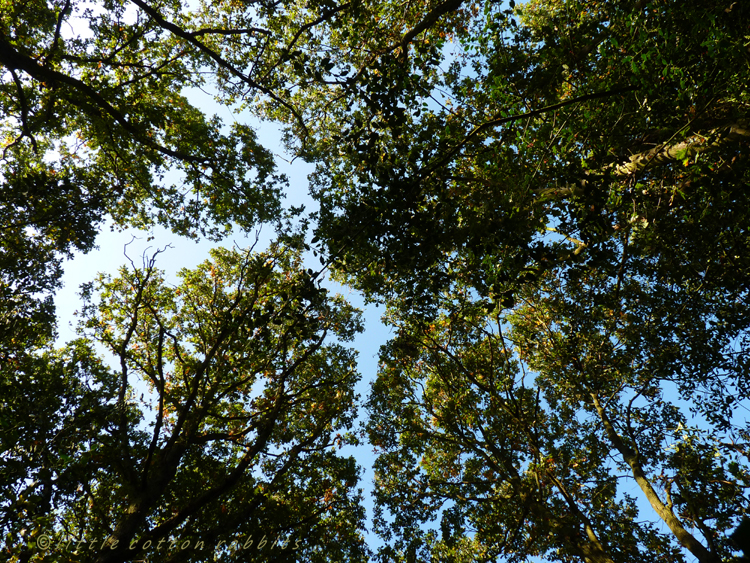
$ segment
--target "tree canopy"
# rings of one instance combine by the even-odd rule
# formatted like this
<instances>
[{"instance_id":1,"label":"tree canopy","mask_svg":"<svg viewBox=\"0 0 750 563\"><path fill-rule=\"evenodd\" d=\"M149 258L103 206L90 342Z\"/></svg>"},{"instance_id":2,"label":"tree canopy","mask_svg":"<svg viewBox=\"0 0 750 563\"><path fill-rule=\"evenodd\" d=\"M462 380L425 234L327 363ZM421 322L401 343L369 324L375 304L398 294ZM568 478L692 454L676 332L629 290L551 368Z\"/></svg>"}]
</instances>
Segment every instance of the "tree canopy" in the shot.
<instances>
[{"instance_id":1,"label":"tree canopy","mask_svg":"<svg viewBox=\"0 0 750 563\"><path fill-rule=\"evenodd\" d=\"M2 252L3 469L4 549L20 561L43 556L19 533L44 526L119 541L119 548L96 550L93 561L129 561L125 543L181 536L212 545L224 533L302 538L299 551L252 552L228 545L215 555L222 560L354 561L367 558L356 463L330 447L357 441L351 431L356 414L354 353L338 344L359 329L356 311L318 285L325 271L387 308L384 320L393 330L367 398L364 436L376 451L374 528L383 541L378 561L527 561L530 556L561 562L730 561L735 545L728 538L750 508L750 427L747 420L750 257L749 143L750 7L741 2L575 0L375 2L119 2L85 3L0 1ZM82 338L56 351L51 293L58 286L62 256L92 248L99 224L108 215L120 226L164 225L185 236L219 238L235 225L248 230L262 222L276 222L281 236L265 253L222 250L172 288L150 260L90 285ZM247 122L228 126L190 104L189 88L210 88L219 104L282 123L289 152L317 166L308 181L320 209L306 217L280 208L285 179ZM302 253L313 246L323 268L318 272L302 268ZM205 560L203 555L185 550L169 554L176 560ZM105 346L116 360L111 366L100 358L93 343Z\"/></svg>"},{"instance_id":2,"label":"tree canopy","mask_svg":"<svg viewBox=\"0 0 750 563\"><path fill-rule=\"evenodd\" d=\"M360 327L357 312L339 297L331 297L301 268L299 252L275 246L261 254L221 249L194 271L181 271L182 284L167 285L151 258L141 268L123 269L117 278L102 277L90 287L81 339L20 366L3 380L3 392L13 412L4 414L3 522L7 552L23 561L35 553L20 531L59 531L50 550L55 561L81 561L80 545L98 544L93 560L101 563L131 560L158 545L155 557L163 561L202 560L216 556L219 560L322 560L362 561L366 552L361 534L363 514L357 489L358 470L353 458L337 455L341 446L357 442L351 431L355 413L357 372L354 353L336 341L349 340ZM116 358L117 368L108 368L92 354L91 341L102 345Z\"/></svg>"},{"instance_id":3,"label":"tree canopy","mask_svg":"<svg viewBox=\"0 0 750 563\"><path fill-rule=\"evenodd\" d=\"M531 2L513 5L442 2L412 14L393 5L358 5L370 18L340 18L320 44L332 45L339 55L317 51L320 59L353 64L351 79L335 81L336 70L297 93L298 104L316 118L316 127L302 132L288 116L301 155L320 163L311 186L321 206L315 231L340 277L388 306L387 322L399 330L381 354L381 368L368 402L370 441L378 448L376 500L381 511L375 523L388 544L379 554L382 561L447 560L525 560L530 554L561 561L685 560L688 554L703 562L725 560L733 551L725 538L747 508L747 423L742 414L747 398L748 261L748 13L740 4L649 2ZM626 486L634 482L662 526L655 526ZM440 530L428 529L436 517Z\"/></svg>"}]
</instances>

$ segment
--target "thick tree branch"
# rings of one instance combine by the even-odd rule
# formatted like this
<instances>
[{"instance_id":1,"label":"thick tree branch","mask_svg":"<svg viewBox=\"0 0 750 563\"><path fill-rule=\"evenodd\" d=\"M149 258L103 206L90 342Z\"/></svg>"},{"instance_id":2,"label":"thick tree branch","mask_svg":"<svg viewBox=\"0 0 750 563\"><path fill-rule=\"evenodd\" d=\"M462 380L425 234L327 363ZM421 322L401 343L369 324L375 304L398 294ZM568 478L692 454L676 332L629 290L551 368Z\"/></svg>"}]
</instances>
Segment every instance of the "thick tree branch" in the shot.
<instances>
[{"instance_id":1,"label":"thick tree branch","mask_svg":"<svg viewBox=\"0 0 750 563\"><path fill-rule=\"evenodd\" d=\"M21 111L21 120L22 132L20 136L4 149L3 154L4 159L7 149L18 143L24 136L29 138L35 153L38 153L38 146L29 126L29 109L25 94L23 89L23 85L21 81L13 68L11 68L10 73L16 86L19 98L19 103Z\"/></svg>"},{"instance_id":2,"label":"thick tree branch","mask_svg":"<svg viewBox=\"0 0 750 563\"><path fill-rule=\"evenodd\" d=\"M591 393L592 402L603 425L608 438L615 448L621 455L623 459L631 468L633 476L652 507L667 525L682 546L689 550L701 563L720 563L720 559L703 546L690 532L686 530L680 521L674 514L672 510L665 505L656 492L646 476L638 455L630 447L626 445L617 433L608 416L595 393Z\"/></svg>"},{"instance_id":3,"label":"thick tree branch","mask_svg":"<svg viewBox=\"0 0 750 563\"><path fill-rule=\"evenodd\" d=\"M464 0L447 0L430 11L426 15L419 23L404 35L399 45L401 49L401 60L405 62L408 52L408 46L416 36L429 28L436 23L439 18L446 14L456 10L463 4Z\"/></svg>"},{"instance_id":4,"label":"thick tree branch","mask_svg":"<svg viewBox=\"0 0 750 563\"><path fill-rule=\"evenodd\" d=\"M613 176L621 178L635 174L642 171L648 167L660 165L679 160L690 158L698 154L719 149L731 142L750 139L750 123L746 119L737 122L713 129L703 133L696 133L684 141L673 145L663 146L647 151L631 155L627 163L605 167L602 171L605 172L609 171Z\"/></svg>"},{"instance_id":5,"label":"thick tree branch","mask_svg":"<svg viewBox=\"0 0 750 563\"><path fill-rule=\"evenodd\" d=\"M654 166L658 166L694 157L699 154L705 153L721 149L730 143L740 141L750 141L750 121L744 119L703 132L697 132L684 141L669 145L662 145L653 149L634 154L629 157L628 161L620 164L610 164L595 171L587 172L587 178L582 178L572 183L540 190L538 195L546 199L558 201L583 194L586 187L594 181L608 178L623 179L640 173Z\"/></svg>"}]
</instances>

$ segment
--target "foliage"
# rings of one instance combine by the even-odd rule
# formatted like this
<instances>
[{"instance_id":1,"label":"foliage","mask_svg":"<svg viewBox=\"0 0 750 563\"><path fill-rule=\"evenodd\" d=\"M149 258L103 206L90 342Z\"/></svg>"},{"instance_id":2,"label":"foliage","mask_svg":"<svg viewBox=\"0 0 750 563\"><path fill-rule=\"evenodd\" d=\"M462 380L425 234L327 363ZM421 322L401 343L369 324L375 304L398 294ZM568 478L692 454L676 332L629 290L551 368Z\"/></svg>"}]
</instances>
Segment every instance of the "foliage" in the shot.
<instances>
[{"instance_id":1,"label":"foliage","mask_svg":"<svg viewBox=\"0 0 750 563\"><path fill-rule=\"evenodd\" d=\"M516 4L445 2L401 6L364 3L345 5L326 29L299 38L306 64L287 66L302 85L293 98L310 121L303 131L289 115L290 146L318 164L311 189L321 206L315 232L338 275L389 307L388 319L398 334L383 350L380 373L369 400L371 439L381 453L377 463L378 529L389 544L380 551L381 560L523 560L532 554L563 561L683 560L687 552L701 561L718 561L731 554L725 537L747 509L747 429L739 415L747 398L748 278L748 83L747 8L739 3L644 1L630 3L561 1ZM643 519L644 500L667 528ZM440 516L441 537L424 525ZM642 504L638 506L627 484L637 484ZM340 78L340 70L351 59L353 69Z\"/></svg>"},{"instance_id":2,"label":"foliage","mask_svg":"<svg viewBox=\"0 0 750 563\"><path fill-rule=\"evenodd\" d=\"M296 103L311 113L307 131L298 131L300 155L321 163L312 179L313 193L321 204L316 233L341 271L351 272L347 279L376 296L410 292L415 300L426 299L462 273L483 293L571 254L547 230L555 229L589 253L621 229L638 228L676 204L696 178L726 174L726 184L744 182L745 158L737 148L747 141L745 77L748 61L744 8L692 3L677 8L668 2L638 3L625 9L602 1L586 11L575 3L535 4L505 10L498 2L483 6L445 2L405 15L395 23L382 13L396 8L363 4L337 18L319 41L344 54L358 52L363 60L344 78L336 78L343 62L318 79L300 83ZM381 48L394 29L404 33L400 41ZM330 56L323 52L304 66L307 70Z\"/></svg>"},{"instance_id":3,"label":"foliage","mask_svg":"<svg viewBox=\"0 0 750 563\"><path fill-rule=\"evenodd\" d=\"M376 525L389 542L381 560L524 561L531 555L559 561L687 560L673 540L651 521L627 484L632 479L681 544L703 561L718 561L732 553L726 537L746 510L750 471L747 443L750 429L737 412L748 399L746 331L738 336L735 324L710 322L716 313L698 288L668 292L628 276L616 300L617 285L594 269L573 279L548 273L536 288L526 286L514 311L487 313L488 304L467 287L443 296L443 313L429 323L393 306L388 318L400 331L382 351L380 372L368 402L370 440L378 450L376 496L381 509ZM438 516L440 527L430 533L428 523ZM709 550L703 549L690 531L703 537Z\"/></svg>"},{"instance_id":4,"label":"foliage","mask_svg":"<svg viewBox=\"0 0 750 563\"><path fill-rule=\"evenodd\" d=\"M161 5L158 13L142 2L134 11L127 2L108 2L98 5L69 2L5 2L0 27L0 61L4 68L1 105L4 118L3 175L5 182L33 182L40 175L53 176L72 183L91 197L91 210L110 213L117 222L145 226L159 222L182 234L220 236L232 221L247 229L259 220L271 220L279 211L279 182L270 153L258 144L254 132L247 126L235 125L227 130L218 118L207 116L188 102L185 91L205 85L204 69L213 52L200 41L201 32L189 29L191 15L176 2ZM171 17L186 26L183 32L166 20Z\"/></svg>"},{"instance_id":5,"label":"foliage","mask_svg":"<svg viewBox=\"0 0 750 563\"><path fill-rule=\"evenodd\" d=\"M354 354L336 341L351 339L361 328L356 311L339 297L331 297L302 269L299 251L274 245L264 253L220 249L194 271L182 270L180 285L172 287L155 268L153 257L141 268L123 269L115 280L103 275L89 290L82 339L59 352L38 356L32 366L16 366L16 374L4 372L3 385L9 392L4 411L3 453L4 550L12 560L44 560L44 551L37 549L40 531L55 535L49 556L56 561L124 561L150 552L162 561L203 560L214 555L220 560L325 561L331 554L341 561L358 561L365 558L357 467L353 458L337 455L337 448L357 442L352 433L357 375ZM90 354L93 341L103 345L116 360L109 369ZM171 546L172 540L194 546L187 551ZM37 392L27 393L31 381L37 381ZM83 552L79 542L96 547Z\"/></svg>"},{"instance_id":6,"label":"foliage","mask_svg":"<svg viewBox=\"0 0 750 563\"><path fill-rule=\"evenodd\" d=\"M187 101L188 91L206 85L211 51L196 36L181 35L145 4L135 11L131 3L122 1L91 3L64 0L19 2L6 0L0 2L0 200L1 239L0 321L3 331L0 346L9 347L28 338L25 322L35 325L34 331L51 336L54 332L53 305L48 297L59 285L62 258L74 251L90 251L101 220L108 215L116 225L146 228L158 223L186 236L219 239L236 225L249 230L260 221L274 220L280 213L280 192L286 178L277 174L271 153L259 144L252 129L244 125L224 126L219 118L206 115ZM161 13L189 26L192 18L176 1L160 7ZM206 27L217 25L209 9L200 20Z\"/></svg>"},{"instance_id":7,"label":"foliage","mask_svg":"<svg viewBox=\"0 0 750 563\"><path fill-rule=\"evenodd\" d=\"M6 359L34 348L51 337L54 331L54 307L49 293L58 288L60 283L62 256L71 256L74 250L86 252L93 247L99 217L99 205L83 192L78 184L39 173L33 178L29 177L0 186L3 204L0 208L0 222L3 226L0 241L0 331L0 358Z\"/></svg>"},{"instance_id":8,"label":"foliage","mask_svg":"<svg viewBox=\"0 0 750 563\"><path fill-rule=\"evenodd\" d=\"M187 102L187 89L211 85L219 102L285 123L287 145L297 156L317 164L310 190L319 203L312 242L333 274L385 306L396 335L382 350L380 371L369 398L368 433L378 452L376 529L388 541L379 554L381 561L523 561L532 556L561 561L613 562L643 560L718 562L731 556L727 536L747 511L749 429L740 416L747 399L750 258L748 172L748 7L744 2L531 0L523 4L452 0L416 2L164 2L0 3L0 109L3 119L2 217L12 219L2 246L3 282L3 385L48 380L58 394L26 402L13 390L9 427L19 447L3 446L9 464L2 485L9 511L24 507L23 526L44 521L109 537L154 539L190 532L208 545L226 530L281 529L292 521L307 539L325 527L327 554L305 541L307 560L363 558L354 462L323 452L353 418L351 353L322 341L327 330L348 338L356 324L347 305L330 300L300 268L298 253L277 246L258 258L226 250L171 289L150 263L99 283L103 305L87 308L88 337L107 345L121 366L104 368L85 339L55 353L48 349L52 310L39 296L57 284L60 255L91 247L96 224L108 213L121 225L162 223L185 235L219 237L230 227L278 218L281 177L247 125L224 126ZM72 458L92 449L87 443L105 449L91 488L77 492L62 485L79 470ZM131 375L148 383L149 415L129 392ZM76 420L79 403L99 414L86 430ZM38 430L17 404L50 417ZM249 556L231 547L217 554L228 560ZM24 462L38 478L31 485L21 478ZM22 558L24 548L11 533L6 542ZM47 445L48 460L37 455L33 441Z\"/></svg>"},{"instance_id":9,"label":"foliage","mask_svg":"<svg viewBox=\"0 0 750 563\"><path fill-rule=\"evenodd\" d=\"M2 461L0 481L3 516L0 525L5 556L23 552L10 547L29 540L31 530L37 534L50 527L54 508L80 496L79 488L108 466L99 455L95 458L92 451L85 451L85 444L94 444L106 439L107 421L115 410L116 382L85 341L77 341L60 350L33 350L3 362L0 369L2 395L0 440Z\"/></svg>"}]
</instances>

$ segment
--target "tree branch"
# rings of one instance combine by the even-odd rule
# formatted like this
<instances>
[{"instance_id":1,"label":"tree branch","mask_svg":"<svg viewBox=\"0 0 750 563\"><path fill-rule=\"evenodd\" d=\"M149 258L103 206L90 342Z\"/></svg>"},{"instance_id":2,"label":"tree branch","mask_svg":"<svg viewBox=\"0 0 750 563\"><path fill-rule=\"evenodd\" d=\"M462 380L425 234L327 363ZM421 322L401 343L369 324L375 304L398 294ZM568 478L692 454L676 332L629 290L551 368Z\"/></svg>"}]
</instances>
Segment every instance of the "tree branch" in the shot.
<instances>
[{"instance_id":1,"label":"tree branch","mask_svg":"<svg viewBox=\"0 0 750 563\"><path fill-rule=\"evenodd\" d=\"M141 0L130 0L152 18L158 25L191 44L204 54L214 61L217 65L250 86L262 92L267 95L275 101L288 109L294 116L300 124L304 131L307 130L302 118L296 110L288 103L279 97L267 88L255 81L249 76L241 72L212 49L207 46L196 38L192 33L168 21L164 18L153 8Z\"/></svg>"},{"instance_id":2,"label":"tree branch","mask_svg":"<svg viewBox=\"0 0 750 563\"><path fill-rule=\"evenodd\" d=\"M460 142L450 149L446 155L431 166L421 175L423 179L428 177L451 160L470 140L486 129L511 122L533 118L558 109L571 105L595 99L603 98L620 94L636 90L632 85L626 87L588 94L549 105L538 109L523 113L510 116L502 117L497 116L490 120L482 124L477 126Z\"/></svg>"},{"instance_id":3,"label":"tree branch","mask_svg":"<svg viewBox=\"0 0 750 563\"><path fill-rule=\"evenodd\" d=\"M22 70L36 80L42 83L62 83L72 87L84 96L80 98L76 96L69 96L69 102L82 108L86 108L88 101L110 116L118 123L140 143L163 154L188 162L202 162L206 160L185 153L167 148L151 140L140 131L125 117L123 113L107 101L93 88L80 80L39 64L32 58L17 51L1 32L0 34L0 63L11 70Z\"/></svg>"},{"instance_id":4,"label":"tree branch","mask_svg":"<svg viewBox=\"0 0 750 563\"><path fill-rule=\"evenodd\" d=\"M613 163L605 166L595 171L587 171L587 178L582 178L572 183L540 190L538 195L547 199L558 201L583 194L586 187L595 180L610 177L621 179L629 177L644 171L648 168L690 158L702 153L714 151L722 148L732 142L750 140L750 120L742 119L735 122L711 129L707 131L695 133L685 140L671 145L662 145L653 149L634 154L629 157L628 161L620 164Z\"/></svg>"},{"instance_id":5,"label":"tree branch","mask_svg":"<svg viewBox=\"0 0 750 563\"><path fill-rule=\"evenodd\" d=\"M689 550L701 563L720 563L720 559L703 546L691 533L687 531L671 509L666 506L659 497L645 474L639 456L630 447L625 444L617 433L608 416L595 393L591 393L592 402L603 425L607 436L615 448L621 455L623 459L631 468L633 476L652 507L667 525L682 546Z\"/></svg>"},{"instance_id":6,"label":"tree branch","mask_svg":"<svg viewBox=\"0 0 750 563\"><path fill-rule=\"evenodd\" d=\"M407 56L409 43L411 43L416 36L435 24L439 18L446 14L456 10L460 7L464 0L448 0L430 11L426 15L418 24L404 35L399 45L401 49L401 60L405 63Z\"/></svg>"},{"instance_id":7,"label":"tree branch","mask_svg":"<svg viewBox=\"0 0 750 563\"><path fill-rule=\"evenodd\" d=\"M602 169L603 172L607 171L614 176L620 178L629 176L639 172L650 166L665 164L673 161L686 159L701 153L719 149L733 141L746 140L750 138L750 122L745 119L740 121L710 130L704 133L696 133L684 141L673 145L663 146L647 151L631 155L628 162L617 165L613 164Z\"/></svg>"}]
</instances>

